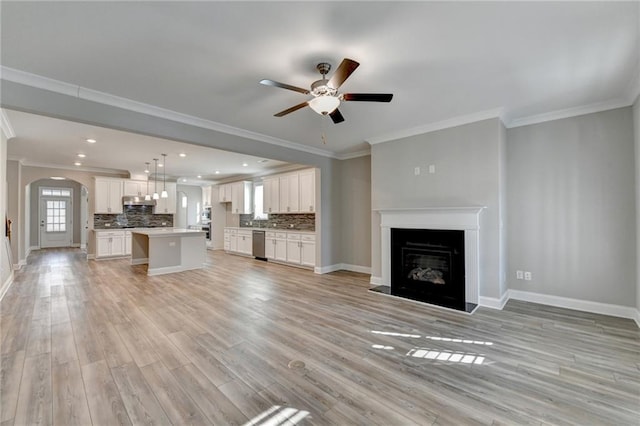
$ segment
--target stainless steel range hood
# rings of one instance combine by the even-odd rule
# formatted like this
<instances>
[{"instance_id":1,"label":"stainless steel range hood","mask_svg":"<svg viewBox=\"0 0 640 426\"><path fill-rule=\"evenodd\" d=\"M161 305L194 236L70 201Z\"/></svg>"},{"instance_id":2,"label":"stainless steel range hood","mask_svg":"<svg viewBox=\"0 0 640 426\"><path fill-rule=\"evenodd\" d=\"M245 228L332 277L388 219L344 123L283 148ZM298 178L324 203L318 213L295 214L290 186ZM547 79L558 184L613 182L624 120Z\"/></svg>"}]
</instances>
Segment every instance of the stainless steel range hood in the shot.
<instances>
[{"instance_id":1,"label":"stainless steel range hood","mask_svg":"<svg viewBox=\"0 0 640 426\"><path fill-rule=\"evenodd\" d=\"M124 196L122 201L124 206L155 206L157 201L153 200L146 200L145 201L144 196Z\"/></svg>"}]
</instances>

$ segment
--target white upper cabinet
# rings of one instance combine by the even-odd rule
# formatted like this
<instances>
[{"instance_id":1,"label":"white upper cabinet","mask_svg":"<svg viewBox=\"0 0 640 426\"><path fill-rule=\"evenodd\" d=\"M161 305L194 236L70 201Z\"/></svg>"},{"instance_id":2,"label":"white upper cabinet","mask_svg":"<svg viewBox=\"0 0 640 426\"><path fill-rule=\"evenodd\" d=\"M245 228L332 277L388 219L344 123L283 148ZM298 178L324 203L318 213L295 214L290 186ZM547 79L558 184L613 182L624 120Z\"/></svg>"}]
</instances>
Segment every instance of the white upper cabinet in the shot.
<instances>
[{"instance_id":1,"label":"white upper cabinet","mask_svg":"<svg viewBox=\"0 0 640 426\"><path fill-rule=\"evenodd\" d=\"M123 211L123 203L122 199L123 195L123 179L95 177L94 206L94 212L100 214L121 214Z\"/></svg>"},{"instance_id":2,"label":"white upper cabinet","mask_svg":"<svg viewBox=\"0 0 640 426\"><path fill-rule=\"evenodd\" d=\"M219 203L232 202L232 184L221 184L223 185L219 185L219 194L218 199Z\"/></svg>"},{"instance_id":3,"label":"white upper cabinet","mask_svg":"<svg viewBox=\"0 0 640 426\"><path fill-rule=\"evenodd\" d=\"M279 193L279 177L265 177L263 180L263 212L268 213L276 213L280 211L279 200L280 200Z\"/></svg>"},{"instance_id":4,"label":"white upper cabinet","mask_svg":"<svg viewBox=\"0 0 640 426\"><path fill-rule=\"evenodd\" d=\"M212 188L211 186L207 186L202 188L202 199L203 207L207 207L211 206L212 202Z\"/></svg>"},{"instance_id":5,"label":"white upper cabinet","mask_svg":"<svg viewBox=\"0 0 640 426\"><path fill-rule=\"evenodd\" d=\"M123 196L143 196L147 194L147 181L135 180L124 180L123 189Z\"/></svg>"},{"instance_id":6,"label":"white upper cabinet","mask_svg":"<svg viewBox=\"0 0 640 426\"><path fill-rule=\"evenodd\" d=\"M298 173L289 173L291 174L281 175L279 179L279 194L280 198L279 202L280 208L280 213L295 213L299 211L299 177Z\"/></svg>"},{"instance_id":7,"label":"white upper cabinet","mask_svg":"<svg viewBox=\"0 0 640 426\"><path fill-rule=\"evenodd\" d=\"M166 183L166 190L168 194L168 198L161 198L156 201L156 205L154 210L154 214L176 214L177 202L177 183ZM158 186L158 192L161 193L164 186L164 184Z\"/></svg>"},{"instance_id":8,"label":"white upper cabinet","mask_svg":"<svg viewBox=\"0 0 640 426\"><path fill-rule=\"evenodd\" d=\"M311 169L307 170L299 171L299 213L313 213L316 211L315 198L315 169Z\"/></svg>"},{"instance_id":9,"label":"white upper cabinet","mask_svg":"<svg viewBox=\"0 0 640 426\"><path fill-rule=\"evenodd\" d=\"M232 196L231 194L232 210L232 214L249 214L253 212L252 194L253 188L253 183L249 181L242 181L240 182L235 182L231 184Z\"/></svg>"}]
</instances>

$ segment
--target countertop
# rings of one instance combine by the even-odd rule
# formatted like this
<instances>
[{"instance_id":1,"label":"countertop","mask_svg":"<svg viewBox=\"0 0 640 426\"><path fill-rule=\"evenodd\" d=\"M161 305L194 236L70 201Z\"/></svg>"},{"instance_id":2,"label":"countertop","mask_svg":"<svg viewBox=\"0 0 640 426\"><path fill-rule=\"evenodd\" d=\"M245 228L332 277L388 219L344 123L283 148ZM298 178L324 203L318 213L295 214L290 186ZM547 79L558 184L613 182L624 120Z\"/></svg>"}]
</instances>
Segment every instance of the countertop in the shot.
<instances>
[{"instance_id":1,"label":"countertop","mask_svg":"<svg viewBox=\"0 0 640 426\"><path fill-rule=\"evenodd\" d=\"M206 235L206 232L198 230L181 228L130 228L132 233L142 234L146 235L150 237L170 237L175 236Z\"/></svg>"}]
</instances>

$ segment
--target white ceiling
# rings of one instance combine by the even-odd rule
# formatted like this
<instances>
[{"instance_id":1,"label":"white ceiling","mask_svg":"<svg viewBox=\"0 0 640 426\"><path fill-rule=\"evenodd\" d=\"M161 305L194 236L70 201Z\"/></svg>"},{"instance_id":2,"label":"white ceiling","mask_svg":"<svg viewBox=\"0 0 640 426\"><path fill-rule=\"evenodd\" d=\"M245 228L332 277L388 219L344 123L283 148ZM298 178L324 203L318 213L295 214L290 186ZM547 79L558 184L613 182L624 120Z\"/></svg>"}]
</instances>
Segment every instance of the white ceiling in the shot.
<instances>
[{"instance_id":1,"label":"white ceiling","mask_svg":"<svg viewBox=\"0 0 640 426\"><path fill-rule=\"evenodd\" d=\"M613 105L629 101L630 91L636 91L640 59L640 2L272 2L2 2L2 66L72 84L283 140L343 155L368 148L367 141L485 111L501 110L505 122L594 105ZM306 108L278 119L272 114L309 99L303 94L257 84L263 77L306 88L320 76L315 69L317 62L328 61L336 68L344 56L360 61L360 66L341 88L343 92L393 92L392 103L345 103L339 108L347 121L336 125ZM28 121L15 119L14 129L18 137L28 133ZM40 134L47 146L39 145L42 156L56 148L47 134ZM321 142L321 133L326 132L326 145ZM129 168L119 163L110 168Z\"/></svg>"}]
</instances>

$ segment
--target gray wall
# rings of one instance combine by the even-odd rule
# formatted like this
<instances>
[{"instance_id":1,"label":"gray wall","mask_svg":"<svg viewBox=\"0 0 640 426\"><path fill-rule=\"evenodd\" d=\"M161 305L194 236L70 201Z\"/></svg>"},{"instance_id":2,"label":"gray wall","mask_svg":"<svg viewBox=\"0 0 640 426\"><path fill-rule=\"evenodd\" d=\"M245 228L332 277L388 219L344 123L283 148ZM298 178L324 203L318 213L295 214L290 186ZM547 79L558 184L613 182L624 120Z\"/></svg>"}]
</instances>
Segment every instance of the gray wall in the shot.
<instances>
[{"instance_id":1,"label":"gray wall","mask_svg":"<svg viewBox=\"0 0 640 426\"><path fill-rule=\"evenodd\" d=\"M371 267L371 156L365 156L342 161L340 173L340 203L341 233L340 256L344 264L367 268Z\"/></svg>"},{"instance_id":2,"label":"gray wall","mask_svg":"<svg viewBox=\"0 0 640 426\"><path fill-rule=\"evenodd\" d=\"M634 141L631 107L603 112L511 129L507 131L508 178L509 258L508 275L510 288L544 294L633 307L635 298L636 266L634 159ZM533 281L515 280L515 272L519 269L533 272Z\"/></svg>"},{"instance_id":3,"label":"gray wall","mask_svg":"<svg viewBox=\"0 0 640 426\"><path fill-rule=\"evenodd\" d=\"M500 299L504 286L500 284L501 273L500 269L505 260L500 260L501 240L499 223L500 217L500 175L503 155L500 151L504 144L501 140L502 123L496 118L372 146L372 162L371 166L372 182L372 209L468 206L486 206L481 215L480 246L480 296ZM373 213L371 230L372 252L372 276L380 277L380 223L378 215ZM428 165L436 165L436 174L428 174ZM421 175L414 175L414 167L421 167Z\"/></svg>"},{"instance_id":4,"label":"gray wall","mask_svg":"<svg viewBox=\"0 0 640 426\"><path fill-rule=\"evenodd\" d=\"M23 202L21 195L21 164L17 161L6 161L7 195L7 216L12 222L11 249L12 260L14 265L18 265L25 257L20 255L24 252L24 231L21 230L21 209L20 207Z\"/></svg>"},{"instance_id":5,"label":"gray wall","mask_svg":"<svg viewBox=\"0 0 640 426\"><path fill-rule=\"evenodd\" d=\"M0 222L3 226L2 231L2 242L0 245L0 290L4 290L4 284L8 281L11 276L13 267L8 244L6 244L5 230L4 226L8 208L7 201L8 197L7 190L7 139L5 133L0 130Z\"/></svg>"},{"instance_id":6,"label":"gray wall","mask_svg":"<svg viewBox=\"0 0 640 426\"><path fill-rule=\"evenodd\" d=\"M637 314L638 320L640 321L640 96L638 96L633 106L635 153L635 173L636 171L635 179L636 191L635 195L636 205L636 256L635 260L636 264L636 307L639 311Z\"/></svg>"},{"instance_id":7,"label":"gray wall","mask_svg":"<svg viewBox=\"0 0 640 426\"><path fill-rule=\"evenodd\" d=\"M77 182L69 180L62 181L46 179L36 181L31 184L30 197L30 222L29 233L30 237L29 247L39 246L39 195L41 187L71 188L73 190L72 199L73 206L72 217L72 227L73 233L72 238L74 244L80 244L81 240L81 214L80 210L81 206L81 193L82 185Z\"/></svg>"}]
</instances>

